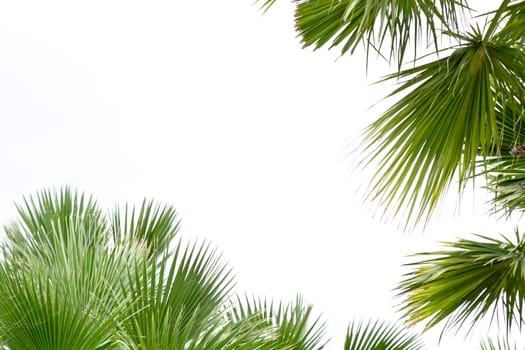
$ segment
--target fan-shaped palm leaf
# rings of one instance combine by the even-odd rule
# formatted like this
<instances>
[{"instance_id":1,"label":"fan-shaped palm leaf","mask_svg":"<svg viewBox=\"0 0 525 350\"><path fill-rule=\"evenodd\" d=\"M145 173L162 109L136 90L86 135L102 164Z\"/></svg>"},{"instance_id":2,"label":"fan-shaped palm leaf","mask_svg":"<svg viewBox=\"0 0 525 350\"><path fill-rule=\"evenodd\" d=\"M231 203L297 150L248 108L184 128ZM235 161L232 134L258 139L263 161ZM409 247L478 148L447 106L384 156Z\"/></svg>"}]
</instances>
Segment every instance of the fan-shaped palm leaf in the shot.
<instances>
[{"instance_id":1,"label":"fan-shaped palm leaf","mask_svg":"<svg viewBox=\"0 0 525 350\"><path fill-rule=\"evenodd\" d=\"M254 349L259 350L288 350L288 347L277 346L274 340L276 336L275 330L267 327L262 320L252 316L252 318L245 318L236 322L230 322L223 318L216 321L209 322L205 330L201 332L198 338L189 339L185 347L179 350L250 350Z\"/></svg>"},{"instance_id":2,"label":"fan-shaped palm leaf","mask_svg":"<svg viewBox=\"0 0 525 350\"><path fill-rule=\"evenodd\" d=\"M459 191L463 189L467 180L476 173L477 156L486 157L500 150L502 133L495 111L496 103L504 98L506 102L501 108L521 109L521 100L515 96L525 96L525 56L514 42L509 42L497 33L485 38L478 29L467 35L457 36L465 43L460 47L456 48L449 57L389 76L386 80L401 78L406 81L391 95L406 94L376 121L369 126L365 133L365 166L378 162L379 166L369 188L369 199L377 200L395 215L402 212L408 216L407 221L417 222L427 218L435 209L456 175L459 180Z\"/></svg>"},{"instance_id":3,"label":"fan-shaped palm leaf","mask_svg":"<svg viewBox=\"0 0 525 350\"><path fill-rule=\"evenodd\" d=\"M425 25L427 30L427 36L431 36L435 43L437 38L437 28L441 26L449 27L456 27L458 14L465 7L465 1L443 0L405 0L401 1L373 0L307 0L297 1L296 20L296 27L305 46L313 46L317 48L329 43L331 47L342 45L342 55L350 49L351 53L361 41L367 46L372 46L379 49L383 46L384 42L391 42L390 59L395 58L400 65L410 42L414 43L414 50L421 39L421 32Z\"/></svg>"},{"instance_id":4,"label":"fan-shaped palm leaf","mask_svg":"<svg viewBox=\"0 0 525 350\"><path fill-rule=\"evenodd\" d=\"M20 219L5 227L7 237L11 254L19 254L17 253L40 255L40 251L44 248L52 248L61 249L63 244L72 240L72 235L77 235L77 242L81 241L88 246L105 246L109 240L109 230L106 219L97 205L96 201L72 190L67 186L59 191L54 192L49 190L40 192L35 196L24 198L24 205L17 205Z\"/></svg>"},{"instance_id":5,"label":"fan-shaped palm leaf","mask_svg":"<svg viewBox=\"0 0 525 350\"><path fill-rule=\"evenodd\" d=\"M182 340L194 340L200 336L200 332L217 316L219 308L223 306L228 299L233 283L230 271L217 254L207 244L184 247L180 240L176 246L172 257L165 256L157 269L148 260L144 261L135 269L135 273L129 275L129 293L128 297L134 300L132 316L124 324L124 328L136 345L143 349L171 349Z\"/></svg>"},{"instance_id":6,"label":"fan-shaped palm leaf","mask_svg":"<svg viewBox=\"0 0 525 350\"><path fill-rule=\"evenodd\" d=\"M158 258L165 254L171 243L179 231L180 225L175 209L170 206L157 204L152 201L147 201L145 199L139 209L132 207L125 206L124 210L121 210L117 207L112 216L111 228L114 242L117 244L131 242L144 242L148 249L150 257Z\"/></svg>"},{"instance_id":7,"label":"fan-shaped palm leaf","mask_svg":"<svg viewBox=\"0 0 525 350\"><path fill-rule=\"evenodd\" d=\"M502 12L502 17L506 22L505 26L502 31L506 35L507 35L514 40L524 42L525 40L525 3L523 0L519 0L509 1L507 0Z\"/></svg>"},{"instance_id":8,"label":"fan-shaped palm leaf","mask_svg":"<svg viewBox=\"0 0 525 350\"><path fill-rule=\"evenodd\" d=\"M344 350L419 350L424 348L421 340L418 335L412 334L408 331L396 325L384 322L376 321L369 321L366 323L360 322L352 322L347 331L346 338L344 346Z\"/></svg>"},{"instance_id":9,"label":"fan-shaped palm leaf","mask_svg":"<svg viewBox=\"0 0 525 350\"><path fill-rule=\"evenodd\" d=\"M525 126L524 124L525 110L522 106L519 110L514 110L515 106L508 105L504 108L505 101L499 101L496 105L496 116L500 131L501 149L501 156L496 153L492 156L484 160L479 162L480 175L484 175L487 180L487 186L494 194L492 201L495 213L502 213L509 215L516 210L521 210L525 209L525 192L523 187L525 183L525 158L523 153L525 142Z\"/></svg>"},{"instance_id":10,"label":"fan-shaped palm leaf","mask_svg":"<svg viewBox=\"0 0 525 350\"><path fill-rule=\"evenodd\" d=\"M488 159L482 164L485 168L484 172L487 176L487 186L494 194L492 201L494 212L508 215L517 210L521 210L525 209L525 159L522 157L509 156L496 157Z\"/></svg>"},{"instance_id":11,"label":"fan-shaped palm leaf","mask_svg":"<svg viewBox=\"0 0 525 350\"><path fill-rule=\"evenodd\" d=\"M276 337L271 343L275 349L306 350L318 350L323 349L327 342L323 339L326 327L324 323L321 322L319 317L312 319L312 305L307 305L301 296L297 296L295 302L286 304L282 303L276 305L271 301L264 299L246 297L243 299L239 298L230 312L231 321L237 322L247 319L254 319L262 321L268 329L275 329L276 333Z\"/></svg>"},{"instance_id":12,"label":"fan-shaped palm leaf","mask_svg":"<svg viewBox=\"0 0 525 350\"><path fill-rule=\"evenodd\" d=\"M516 244L505 238L499 240L479 235L480 241L462 239L455 242L443 244L450 249L434 252L417 254L414 256L423 259L406 265L413 267L412 271L405 275L405 279L399 284L398 289L403 299L401 308L408 323L426 322L426 329L431 328L447 318L444 328L461 327L469 319L472 326L486 315L502 315L506 330L509 331L514 324L521 328L524 323L523 315L525 298L525 237L520 235L516 229Z\"/></svg>"},{"instance_id":13,"label":"fan-shaped palm leaf","mask_svg":"<svg viewBox=\"0 0 525 350\"><path fill-rule=\"evenodd\" d=\"M59 230L47 230L46 235L52 241L65 243L45 246L41 246L40 254L5 255L0 265L0 337L7 345L10 350L81 349L120 349L119 343L124 337L117 327L128 312L132 300L126 300L120 291L120 282L122 274L133 260L146 255L146 251L140 247L124 246L104 250L91 246L86 246L80 237L86 233L82 231L73 231L65 238Z\"/></svg>"}]
</instances>

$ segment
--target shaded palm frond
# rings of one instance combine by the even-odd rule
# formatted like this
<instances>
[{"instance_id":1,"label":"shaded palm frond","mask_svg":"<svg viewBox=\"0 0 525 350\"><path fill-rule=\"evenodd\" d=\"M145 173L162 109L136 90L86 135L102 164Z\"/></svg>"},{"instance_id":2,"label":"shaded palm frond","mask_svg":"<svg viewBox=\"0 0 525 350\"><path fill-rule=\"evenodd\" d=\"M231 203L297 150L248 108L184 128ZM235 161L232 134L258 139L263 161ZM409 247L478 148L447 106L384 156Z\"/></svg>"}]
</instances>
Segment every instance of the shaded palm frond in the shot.
<instances>
[{"instance_id":1,"label":"shaded palm frond","mask_svg":"<svg viewBox=\"0 0 525 350\"><path fill-rule=\"evenodd\" d=\"M485 316L495 317L498 322L501 315L507 333L516 324L520 330L524 323L523 315L525 298L525 237L516 230L516 242L514 243L504 237L500 240L476 234L480 241L461 239L455 242L443 243L447 250L416 254L417 262L406 264L412 268L397 288L403 300L400 308L409 324L424 322L426 330L446 319L443 331L451 328L462 327L468 320L471 324L470 329Z\"/></svg>"},{"instance_id":2,"label":"shaded palm frond","mask_svg":"<svg viewBox=\"0 0 525 350\"><path fill-rule=\"evenodd\" d=\"M222 262L219 255L208 244L194 245L186 247L179 241L172 256L166 255L157 268L150 263L149 259L142 262L135 268L135 272L128 276L129 291L127 297L136 301L133 305L134 310L128 320L124 323L124 327L135 345L142 349L171 349L179 344L181 340L197 339L208 324L214 320L220 307L225 304L233 287L233 280L230 269Z\"/></svg>"},{"instance_id":3,"label":"shaded palm frond","mask_svg":"<svg viewBox=\"0 0 525 350\"><path fill-rule=\"evenodd\" d=\"M503 12L501 17L505 24L501 31L502 35L508 36L508 38L517 42L521 42L522 46L525 41L525 2L521 0L515 0L513 1L506 1L506 4L504 4Z\"/></svg>"},{"instance_id":4,"label":"shaded palm frond","mask_svg":"<svg viewBox=\"0 0 525 350\"><path fill-rule=\"evenodd\" d=\"M147 247L151 258L160 258L169 248L170 244L176 236L180 228L180 221L174 208L167 205L161 205L154 202L144 200L140 208L130 207L127 206L122 210L117 207L112 216L111 226L114 243L118 244L130 242L143 242Z\"/></svg>"},{"instance_id":5,"label":"shaded palm frond","mask_svg":"<svg viewBox=\"0 0 525 350\"><path fill-rule=\"evenodd\" d=\"M365 323L361 322L352 322L349 326L347 332L344 346L344 350L419 350L423 349L423 343L419 336L411 333L405 329L396 325L385 322L375 321L369 321Z\"/></svg>"},{"instance_id":6,"label":"shaded palm frond","mask_svg":"<svg viewBox=\"0 0 525 350\"><path fill-rule=\"evenodd\" d=\"M296 28L302 39L304 46L312 46L318 48L328 44L330 48L342 45L342 55L348 51L353 52L357 45L362 42L368 47L372 46L380 51L385 42L390 42L389 60L396 59L400 67L409 44L414 42L414 51L417 47L417 43L421 41L421 33L426 26L427 37L432 37L434 43L437 43L437 31L438 27L455 28L457 24L457 17L466 5L465 1L443 0L405 0L401 1L373 0L307 0L297 1L296 18Z\"/></svg>"},{"instance_id":7,"label":"shaded palm frond","mask_svg":"<svg viewBox=\"0 0 525 350\"><path fill-rule=\"evenodd\" d=\"M491 202L493 208L493 212L504 216L508 216L517 210L523 211L525 208L525 157L509 155L505 156L489 158L481 165L485 168L482 173L487 176L487 188L493 192L493 196Z\"/></svg>"},{"instance_id":8,"label":"shaded palm frond","mask_svg":"<svg viewBox=\"0 0 525 350\"><path fill-rule=\"evenodd\" d=\"M487 339L481 342L480 346L480 350L518 350L518 348L516 344L512 345L507 338L499 338L495 340L490 338Z\"/></svg>"},{"instance_id":9,"label":"shaded palm frond","mask_svg":"<svg viewBox=\"0 0 525 350\"><path fill-rule=\"evenodd\" d=\"M514 149L525 144L525 107L520 103L507 103L508 100L513 101L513 100L518 101L524 96L508 96L500 95L496 97L495 112L496 119L500 133L499 136L500 143L499 148L493 149L493 152L489 155L495 156L512 154Z\"/></svg>"},{"instance_id":10,"label":"shaded palm frond","mask_svg":"<svg viewBox=\"0 0 525 350\"><path fill-rule=\"evenodd\" d=\"M404 212L408 223L428 219L435 210L455 177L459 179L459 193L463 190L467 181L475 175L478 157L484 158L500 152L502 128L495 113L498 101L502 109L521 110L521 100L517 96L525 96L525 55L512 44L501 40L496 34L489 39L484 38L479 29L473 29L473 33L456 36L463 41L463 45L455 49L449 57L445 58L391 75L384 80L401 78L405 82L389 96L402 95L401 99L391 107L365 130L365 159L363 166L379 164L375 175L371 181L368 198L389 209L394 216ZM506 127L512 128L517 120L505 119Z\"/></svg>"},{"instance_id":11,"label":"shaded palm frond","mask_svg":"<svg viewBox=\"0 0 525 350\"><path fill-rule=\"evenodd\" d=\"M489 157L478 161L479 169L478 175L484 176L487 182L487 188L493 192L493 197L491 201L493 208L493 213L500 214L508 216L517 210L521 210L525 209L525 157L525 106L512 103L507 103L507 98L500 96L497 101L495 107L495 113L499 131L499 137L500 141L498 147L492 150ZM515 96L511 99L518 100L522 97Z\"/></svg>"},{"instance_id":12,"label":"shaded palm frond","mask_svg":"<svg viewBox=\"0 0 525 350\"><path fill-rule=\"evenodd\" d=\"M276 305L271 301L254 297L252 298L246 296L243 299L239 298L229 313L230 319L234 322L240 322L245 319L253 319L262 321L262 325L270 330L275 330L276 337L271 343L274 349L307 350L321 350L326 346L327 342L324 338L326 331L326 327L325 323L321 322L320 317L312 318L312 314L313 306L306 304L301 296L297 296L295 301L286 304L282 302Z\"/></svg>"}]
</instances>

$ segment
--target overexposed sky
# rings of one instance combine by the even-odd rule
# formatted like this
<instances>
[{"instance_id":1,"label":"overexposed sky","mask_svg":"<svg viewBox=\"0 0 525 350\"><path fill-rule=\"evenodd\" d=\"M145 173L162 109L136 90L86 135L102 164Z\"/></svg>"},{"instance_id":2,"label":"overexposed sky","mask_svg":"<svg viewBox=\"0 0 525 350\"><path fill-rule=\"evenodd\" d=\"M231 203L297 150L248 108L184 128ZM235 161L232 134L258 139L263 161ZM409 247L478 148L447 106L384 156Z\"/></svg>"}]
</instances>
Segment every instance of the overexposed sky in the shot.
<instances>
[{"instance_id":1,"label":"overexposed sky","mask_svg":"<svg viewBox=\"0 0 525 350\"><path fill-rule=\"evenodd\" d=\"M470 233L509 232L482 216L486 208L470 209L471 203L482 204L484 197L470 198L461 216L453 218L454 200L449 202L439 220L434 220L424 233L406 234L372 216L374 212L364 207L356 190L366 179L353 170L354 155L350 154L359 131L382 110L368 108L388 92L388 87L369 85L388 70L387 64L372 60L367 78L363 56L338 58L338 52L302 50L293 28L293 5L282 0L264 16L250 0L216 1L98 1L80 2L50 0L6 2L0 4L0 223L5 223L16 215L12 202L43 188L67 184L95 195L103 205L110 207L117 201L139 202L144 196L172 204L180 211L183 235L212 241L218 246L237 274L238 290L288 300L299 292L322 313L333 341L328 349L342 349L345 327L354 318L396 319L391 290L400 279L405 255L435 247L435 240L448 240ZM464 342L461 336L445 338L440 349L477 349L477 339ZM425 335L428 349L436 349L436 331Z\"/></svg>"}]
</instances>

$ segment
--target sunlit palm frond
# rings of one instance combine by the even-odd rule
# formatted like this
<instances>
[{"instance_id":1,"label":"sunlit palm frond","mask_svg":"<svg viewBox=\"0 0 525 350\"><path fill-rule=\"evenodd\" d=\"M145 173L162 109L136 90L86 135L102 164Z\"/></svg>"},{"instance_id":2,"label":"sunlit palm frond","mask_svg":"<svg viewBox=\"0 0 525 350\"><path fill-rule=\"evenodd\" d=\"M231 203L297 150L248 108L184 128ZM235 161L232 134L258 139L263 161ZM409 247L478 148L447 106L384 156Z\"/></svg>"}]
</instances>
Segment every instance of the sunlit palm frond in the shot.
<instances>
[{"instance_id":1,"label":"sunlit palm frond","mask_svg":"<svg viewBox=\"0 0 525 350\"><path fill-rule=\"evenodd\" d=\"M164 254L169 248L170 244L176 236L180 227L180 222L174 208L167 205L161 205L154 202L144 200L140 208L130 207L127 206L122 210L117 207L112 216L111 228L115 244L131 242L143 242L147 246L150 257L158 258Z\"/></svg>"},{"instance_id":2,"label":"sunlit palm frond","mask_svg":"<svg viewBox=\"0 0 525 350\"><path fill-rule=\"evenodd\" d=\"M307 350L319 350L324 348L327 342L324 338L326 330L326 324L320 321L320 317L312 318L313 305L307 305L301 296L297 296L295 302L275 304L271 301L254 297L252 298L247 296L243 298L239 298L230 312L231 321L237 322L247 319L254 319L262 321L270 330L275 329L275 338L272 344L274 349Z\"/></svg>"},{"instance_id":3,"label":"sunlit palm frond","mask_svg":"<svg viewBox=\"0 0 525 350\"><path fill-rule=\"evenodd\" d=\"M318 48L328 44L330 48L342 45L342 55L348 51L353 52L359 43L364 43L367 47L371 46L380 50L386 43L390 43L389 59L396 59L400 66L409 44L414 42L414 50L421 39L421 33L426 26L427 34L436 43L438 27L456 27L458 14L462 11L465 5L465 1L443 0L405 0L401 1L373 0L306 0L297 2L296 17L296 27L305 46L311 46Z\"/></svg>"},{"instance_id":4,"label":"sunlit palm frond","mask_svg":"<svg viewBox=\"0 0 525 350\"><path fill-rule=\"evenodd\" d=\"M133 260L145 255L145 251L139 247L122 247L106 250L95 247L88 247L72 233L65 240L59 230L46 230L47 236L56 238L62 245L42 246L40 255L10 256L4 256L0 265L0 337L10 350L98 349L121 349L120 342L127 337L117 327L127 315L131 301L124 298L120 290L120 282L122 274ZM46 260L40 258L50 255Z\"/></svg>"},{"instance_id":5,"label":"sunlit palm frond","mask_svg":"<svg viewBox=\"0 0 525 350\"><path fill-rule=\"evenodd\" d=\"M500 240L478 235L479 241L462 239L455 242L443 243L447 250L415 254L418 261L406 265L412 268L397 288L403 299L401 306L404 317L409 324L424 322L426 330L446 319L444 330L463 326L467 321L473 326L484 317L488 315L499 320L501 316L507 333L516 324L520 330L524 323L525 281L525 237L516 230L516 243L504 238Z\"/></svg>"},{"instance_id":6,"label":"sunlit palm frond","mask_svg":"<svg viewBox=\"0 0 525 350\"><path fill-rule=\"evenodd\" d=\"M275 343L275 330L266 326L265 322L256 317L244 318L236 322L232 322L222 318L214 322L210 322L205 330L201 332L198 338L191 339L183 350L251 350L255 349L260 350L292 350L292 348L282 346Z\"/></svg>"},{"instance_id":7,"label":"sunlit palm frond","mask_svg":"<svg viewBox=\"0 0 525 350\"><path fill-rule=\"evenodd\" d=\"M90 246L103 246L109 241L109 230L106 219L99 208L95 200L65 186L59 191L41 191L35 196L24 198L24 205L17 205L20 219L5 227L6 234L9 244L9 249L12 254L32 254L39 255L42 247L61 247L63 243L72 239L71 235L77 235L76 240Z\"/></svg>"},{"instance_id":8,"label":"sunlit palm frond","mask_svg":"<svg viewBox=\"0 0 525 350\"><path fill-rule=\"evenodd\" d=\"M455 35L464 42L448 57L391 75L385 79L401 79L405 82L389 96L402 95L401 99L392 106L377 120L370 125L365 133L365 166L379 164L369 187L369 198L390 209L393 215L404 213L409 221L419 222L433 213L455 177L459 179L459 191L462 191L467 181L475 175L478 157L484 158L501 150L501 128L495 111L498 100L506 99L501 108L521 109L521 101L515 96L525 96L525 55L511 43L507 43L496 34L487 39L476 28L472 33L465 35ZM511 125L517 120L508 120L506 124Z\"/></svg>"},{"instance_id":9,"label":"sunlit palm frond","mask_svg":"<svg viewBox=\"0 0 525 350\"><path fill-rule=\"evenodd\" d=\"M129 318L124 324L125 329L132 339L135 345L142 349L171 349L175 346L180 346L181 338L185 341L197 339L204 328L217 317L218 310L226 303L233 286L233 282L230 270L221 260L219 255L207 244L194 244L185 248L180 240L176 246L172 256L166 256L158 266L158 270L147 260L140 263L133 274L129 274L129 298L135 301L132 306L134 310Z\"/></svg>"},{"instance_id":10,"label":"sunlit palm frond","mask_svg":"<svg viewBox=\"0 0 525 350\"><path fill-rule=\"evenodd\" d=\"M487 339L481 342L480 346L480 350L518 350L518 349L517 345L512 345L507 338L499 338L495 340L490 338Z\"/></svg>"},{"instance_id":11,"label":"sunlit palm frond","mask_svg":"<svg viewBox=\"0 0 525 350\"><path fill-rule=\"evenodd\" d=\"M422 341L418 335L414 334L399 326L385 322L375 321L369 321L365 323L361 322L352 322L347 331L344 347L344 350L419 350L423 349L423 345Z\"/></svg>"}]
</instances>

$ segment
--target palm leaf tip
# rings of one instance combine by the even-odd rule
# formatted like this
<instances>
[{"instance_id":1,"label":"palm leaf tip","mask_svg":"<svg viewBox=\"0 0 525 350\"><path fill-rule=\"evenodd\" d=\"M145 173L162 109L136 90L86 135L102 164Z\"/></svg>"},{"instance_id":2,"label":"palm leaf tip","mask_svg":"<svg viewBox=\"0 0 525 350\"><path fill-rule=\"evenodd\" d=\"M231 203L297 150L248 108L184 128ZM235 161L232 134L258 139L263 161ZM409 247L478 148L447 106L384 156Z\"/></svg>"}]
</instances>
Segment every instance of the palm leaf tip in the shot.
<instances>
[{"instance_id":1,"label":"palm leaf tip","mask_svg":"<svg viewBox=\"0 0 525 350\"><path fill-rule=\"evenodd\" d=\"M461 239L455 242L445 243L447 250L416 254L417 261L409 264L412 269L398 285L397 290L403 299L401 309L407 322L411 324L425 321L425 330L433 327L442 321L446 320L443 330L462 326L467 322L471 322L471 327L487 315L496 315L504 320L505 328L509 333L513 325L521 329L524 323L523 314L523 307L525 300L525 237L516 230L516 242L514 243L504 237L500 240L478 235L476 240Z\"/></svg>"},{"instance_id":2,"label":"palm leaf tip","mask_svg":"<svg viewBox=\"0 0 525 350\"><path fill-rule=\"evenodd\" d=\"M416 335L397 325L384 322L370 320L369 322L355 321L350 324L347 330L345 341L344 350L373 350L384 349L407 350L419 350L423 349L423 344L420 336Z\"/></svg>"},{"instance_id":3,"label":"palm leaf tip","mask_svg":"<svg viewBox=\"0 0 525 350\"><path fill-rule=\"evenodd\" d=\"M508 338L504 337L503 338L491 339L493 338L488 338L482 341L480 345L480 350L518 350L518 348L516 344L512 344L509 340Z\"/></svg>"},{"instance_id":4,"label":"palm leaf tip","mask_svg":"<svg viewBox=\"0 0 525 350\"><path fill-rule=\"evenodd\" d=\"M277 304L270 300L253 297L238 298L229 315L232 320L237 321L248 318L262 321L264 325L274 333L273 340L269 343L272 349L301 350L320 350L324 348L329 341L325 339L326 329L326 324L322 322L320 317L314 318L312 310L313 306L305 303L304 299L299 294L293 302L285 303L282 302Z\"/></svg>"},{"instance_id":5,"label":"palm leaf tip","mask_svg":"<svg viewBox=\"0 0 525 350\"><path fill-rule=\"evenodd\" d=\"M264 12L265 12L271 8L269 7L271 7L275 4L276 0L255 0L255 3L260 3L260 9Z\"/></svg>"},{"instance_id":6,"label":"palm leaf tip","mask_svg":"<svg viewBox=\"0 0 525 350\"><path fill-rule=\"evenodd\" d=\"M112 237L116 244L138 241L144 243L147 247L151 258L158 258L164 254L169 248L170 243L173 242L179 231L180 227L180 222L177 212L172 206L166 205L162 205L153 201L143 200L141 207L129 207L127 204L123 210L117 206L113 214L111 224Z\"/></svg>"}]
</instances>

